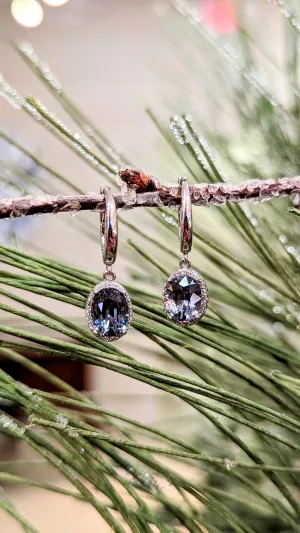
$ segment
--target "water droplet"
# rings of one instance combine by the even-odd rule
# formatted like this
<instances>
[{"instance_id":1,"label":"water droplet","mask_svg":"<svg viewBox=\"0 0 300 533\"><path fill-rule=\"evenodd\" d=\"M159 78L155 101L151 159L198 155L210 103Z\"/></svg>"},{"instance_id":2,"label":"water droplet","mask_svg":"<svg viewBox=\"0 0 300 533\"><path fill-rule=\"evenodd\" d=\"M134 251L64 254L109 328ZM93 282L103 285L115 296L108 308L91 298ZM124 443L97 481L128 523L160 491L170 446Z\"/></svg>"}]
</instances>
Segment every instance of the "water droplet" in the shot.
<instances>
[{"instance_id":1,"label":"water droplet","mask_svg":"<svg viewBox=\"0 0 300 533\"><path fill-rule=\"evenodd\" d=\"M284 324L283 324L280 322L276 322L273 324L273 328L276 333L281 334L284 332L285 328Z\"/></svg>"},{"instance_id":2,"label":"water droplet","mask_svg":"<svg viewBox=\"0 0 300 533\"><path fill-rule=\"evenodd\" d=\"M286 244L288 240L286 236L285 235L281 235L279 238L279 240L282 244Z\"/></svg>"},{"instance_id":3,"label":"water droplet","mask_svg":"<svg viewBox=\"0 0 300 533\"><path fill-rule=\"evenodd\" d=\"M250 217L250 221L251 223L254 227L258 226L258 222L257 218L253 217Z\"/></svg>"},{"instance_id":4,"label":"water droplet","mask_svg":"<svg viewBox=\"0 0 300 533\"><path fill-rule=\"evenodd\" d=\"M172 200L169 202L167 207L172 210L176 210L178 207L177 203L173 200Z\"/></svg>"},{"instance_id":5,"label":"water droplet","mask_svg":"<svg viewBox=\"0 0 300 533\"><path fill-rule=\"evenodd\" d=\"M0 429L1 427L5 430L6 430L12 435L16 437L20 437L24 434L25 430L25 426L19 426L13 419L8 416L4 414L0 415Z\"/></svg>"},{"instance_id":6,"label":"water droplet","mask_svg":"<svg viewBox=\"0 0 300 533\"><path fill-rule=\"evenodd\" d=\"M56 415L56 421L60 426L63 429L67 427L69 421L67 417L60 413Z\"/></svg>"},{"instance_id":7,"label":"water droplet","mask_svg":"<svg viewBox=\"0 0 300 533\"><path fill-rule=\"evenodd\" d=\"M0 418L0 425L5 429L9 427L12 423L12 421L9 417L5 415L1 415Z\"/></svg>"},{"instance_id":8,"label":"water droplet","mask_svg":"<svg viewBox=\"0 0 300 533\"><path fill-rule=\"evenodd\" d=\"M291 314L287 314L286 316L286 320L289 322L293 322L295 321L295 317Z\"/></svg>"},{"instance_id":9,"label":"water droplet","mask_svg":"<svg viewBox=\"0 0 300 533\"><path fill-rule=\"evenodd\" d=\"M289 254L293 255L297 255L297 251L295 247L291 246L288 246L286 249Z\"/></svg>"},{"instance_id":10,"label":"water droplet","mask_svg":"<svg viewBox=\"0 0 300 533\"><path fill-rule=\"evenodd\" d=\"M68 432L68 435L72 438L77 438L79 435L77 431L71 428L70 428Z\"/></svg>"},{"instance_id":11,"label":"water droplet","mask_svg":"<svg viewBox=\"0 0 300 533\"><path fill-rule=\"evenodd\" d=\"M33 395L33 392L27 385L23 384L20 387L20 388L22 392L25 396L29 396L29 397Z\"/></svg>"},{"instance_id":12,"label":"water droplet","mask_svg":"<svg viewBox=\"0 0 300 533\"><path fill-rule=\"evenodd\" d=\"M163 219L164 218L167 223L175 226L176 224L177 226L177 223L173 216L169 215L171 216L164 214L166 213L162 213L161 215Z\"/></svg>"},{"instance_id":13,"label":"water droplet","mask_svg":"<svg viewBox=\"0 0 300 533\"><path fill-rule=\"evenodd\" d=\"M224 461L224 463L226 470L230 471L230 470L236 466L236 461L235 461L231 459L225 458Z\"/></svg>"},{"instance_id":14,"label":"water droplet","mask_svg":"<svg viewBox=\"0 0 300 533\"><path fill-rule=\"evenodd\" d=\"M272 376L278 376L282 373L277 369L273 370L270 372L271 377Z\"/></svg>"},{"instance_id":15,"label":"water droplet","mask_svg":"<svg viewBox=\"0 0 300 533\"><path fill-rule=\"evenodd\" d=\"M31 55L33 52L33 48L32 44L26 41L22 41L18 43L17 42L18 47L23 53L27 55Z\"/></svg>"}]
</instances>

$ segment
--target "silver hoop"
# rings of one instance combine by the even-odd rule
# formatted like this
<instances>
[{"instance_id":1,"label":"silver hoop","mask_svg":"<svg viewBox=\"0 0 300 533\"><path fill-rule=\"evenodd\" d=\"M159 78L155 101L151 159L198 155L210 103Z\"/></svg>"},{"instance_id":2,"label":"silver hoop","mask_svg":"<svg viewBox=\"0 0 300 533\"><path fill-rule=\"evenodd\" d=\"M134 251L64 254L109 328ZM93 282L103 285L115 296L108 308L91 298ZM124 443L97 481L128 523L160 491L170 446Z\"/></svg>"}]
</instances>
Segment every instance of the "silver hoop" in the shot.
<instances>
[{"instance_id":1,"label":"silver hoop","mask_svg":"<svg viewBox=\"0 0 300 533\"><path fill-rule=\"evenodd\" d=\"M115 201L113 196L109 187L105 187L100 190L100 194L104 194L105 200L105 211L100 211L100 221L101 243L103 257L103 261L105 265L110 266L115 262L117 253L118 239L118 232L117 213Z\"/></svg>"},{"instance_id":2,"label":"silver hoop","mask_svg":"<svg viewBox=\"0 0 300 533\"><path fill-rule=\"evenodd\" d=\"M192 208L191 197L189 188L187 178L183 177L179 179L179 184L181 187L181 202L179 210L178 219L178 224L180 247L181 251L184 255L187 261L187 255L190 251L192 246Z\"/></svg>"}]
</instances>

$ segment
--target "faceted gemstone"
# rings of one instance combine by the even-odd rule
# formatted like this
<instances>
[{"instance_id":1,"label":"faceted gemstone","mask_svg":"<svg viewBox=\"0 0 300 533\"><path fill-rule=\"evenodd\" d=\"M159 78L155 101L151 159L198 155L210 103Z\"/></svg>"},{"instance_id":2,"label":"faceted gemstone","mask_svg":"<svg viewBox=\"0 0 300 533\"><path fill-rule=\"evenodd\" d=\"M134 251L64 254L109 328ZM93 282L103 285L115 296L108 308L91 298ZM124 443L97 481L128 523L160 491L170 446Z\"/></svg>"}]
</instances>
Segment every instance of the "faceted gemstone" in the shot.
<instances>
[{"instance_id":1,"label":"faceted gemstone","mask_svg":"<svg viewBox=\"0 0 300 533\"><path fill-rule=\"evenodd\" d=\"M120 337L125 334L129 326L131 318L130 315L130 310L127 293L122 287L118 288L118 284L114 287L106 287L104 282L103 287L92 296L89 308L89 323L93 332L105 340L112 340L116 337Z\"/></svg>"},{"instance_id":2,"label":"faceted gemstone","mask_svg":"<svg viewBox=\"0 0 300 533\"><path fill-rule=\"evenodd\" d=\"M206 284L202 278L196 272L186 269L180 269L171 276L165 285L164 296L164 304L168 317L180 325L187 325L195 322L201 318L205 312L207 304L207 293Z\"/></svg>"}]
</instances>

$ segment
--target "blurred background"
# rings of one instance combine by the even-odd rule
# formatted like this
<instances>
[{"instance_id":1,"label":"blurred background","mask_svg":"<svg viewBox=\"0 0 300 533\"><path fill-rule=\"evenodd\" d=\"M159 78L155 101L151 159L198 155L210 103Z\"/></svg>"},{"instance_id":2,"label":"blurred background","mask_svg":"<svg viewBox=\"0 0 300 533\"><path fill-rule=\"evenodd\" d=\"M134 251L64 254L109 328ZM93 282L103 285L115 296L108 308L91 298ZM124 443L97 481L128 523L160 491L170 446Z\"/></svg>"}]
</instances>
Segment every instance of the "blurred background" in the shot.
<instances>
[{"instance_id":1,"label":"blurred background","mask_svg":"<svg viewBox=\"0 0 300 533\"><path fill-rule=\"evenodd\" d=\"M234 144L234 154L243 165L249 154L260 157L255 129L249 130L247 140L239 138L240 130L229 96L231 89L222 72L219 53L206 42L196 43L187 36L178 16L189 5L203 29L216 38L225 38L225 53L231 54L240 17L251 27L254 54L260 69L258 82L265 86L264 62L267 56L269 82L277 98L284 102L287 98L281 76L274 64L280 60L281 44L285 38L279 12L274 5L266 0L196 0L189 2L170 2L146 0L70 0L64 3L57 0L0 0L0 61L3 78L23 95L32 95L41 101L76 132L76 126L54 98L21 58L11 41L18 41L27 52L31 46L45 64L50 66L70 98L136 166L166 182L175 182L182 171L182 161L173 155L147 110L166 122L174 113L188 111L201 124L208 125L216 133L227 136ZM93 232L93 240L78 230L78 217L73 218L69 215L0 221L0 241L5 244L12 243L28 251L57 258L100 275L103 269L99 243L97 248L98 214L91 213L84 216L86 230ZM88 391L99 404L146 422L166 425L173 408L172 400L139 383L133 388L130 380L95 368L70 366L48 367L78 388ZM20 110L8 105L5 99L0 99L1 130L62 174L72 183L86 192L98 191L102 179L83 161L78 158L55 137ZM33 522L42 533L73 533L110 531L105 524L99 526L99 518L95 511L76 502L32 488L25 489L9 488L9 494L19 510ZM2 196L56 191L57 181L2 136L0 140L1 173L0 184ZM120 252L116 267L119 281L127 281L133 269L127 242L131 232L122 227L120 235ZM0 436L0 459L7 461L32 459L31 453ZM19 531L18 526L0 510L0 533L14 533ZM51 310L73 317L78 316L78 309L52 301ZM138 355L143 360L155 363L159 358L148 343ZM125 212L128 222L142 226L145 215L133 211ZM121 341L127 350L137 350L133 334ZM44 468L38 474L45 481L56 475ZM23 375L19 378L38 388L41 383L29 382L37 377ZM59 191L65 193L69 191L67 184L59 183ZM12 320L2 310L2 321ZM270 162L265 175L274 173ZM176 415L184 417L185 411L183 407ZM225 170L231 171L230 165L225 163ZM43 300L37 296L33 300L39 303ZM19 368L9 368L18 375ZM155 237L157 228L150 229ZM61 516L65 523L61 530ZM287 162L286 170L293 169ZM240 60L233 55L233 62Z\"/></svg>"}]
</instances>

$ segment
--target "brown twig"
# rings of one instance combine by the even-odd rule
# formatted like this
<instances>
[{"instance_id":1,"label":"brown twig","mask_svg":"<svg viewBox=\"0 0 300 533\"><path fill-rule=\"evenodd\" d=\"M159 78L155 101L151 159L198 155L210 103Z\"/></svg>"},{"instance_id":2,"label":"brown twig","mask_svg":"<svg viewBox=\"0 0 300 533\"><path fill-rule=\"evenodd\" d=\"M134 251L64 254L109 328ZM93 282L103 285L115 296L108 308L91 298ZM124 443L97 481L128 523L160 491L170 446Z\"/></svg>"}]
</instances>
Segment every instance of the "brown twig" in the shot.
<instances>
[{"instance_id":1,"label":"brown twig","mask_svg":"<svg viewBox=\"0 0 300 533\"><path fill-rule=\"evenodd\" d=\"M211 184L198 184L190 186L191 198L194 205L207 207L224 205L228 202L240 203L246 200L256 202L268 201L278 197L300 194L300 176L290 178L282 178L277 181L269 180L251 180L236 184L223 183ZM0 198L0 219L13 218L50 213L54 214L62 212L98 211L104 208L104 198L102 194L91 193L86 195L62 196L39 195L35 197L31 196L12 198ZM131 169L126 169L119 172L119 176L123 187L122 194L114 195L117 208L150 207L164 206L169 207L179 205L180 201L180 188L177 184L162 185L158 180L139 171Z\"/></svg>"}]
</instances>

